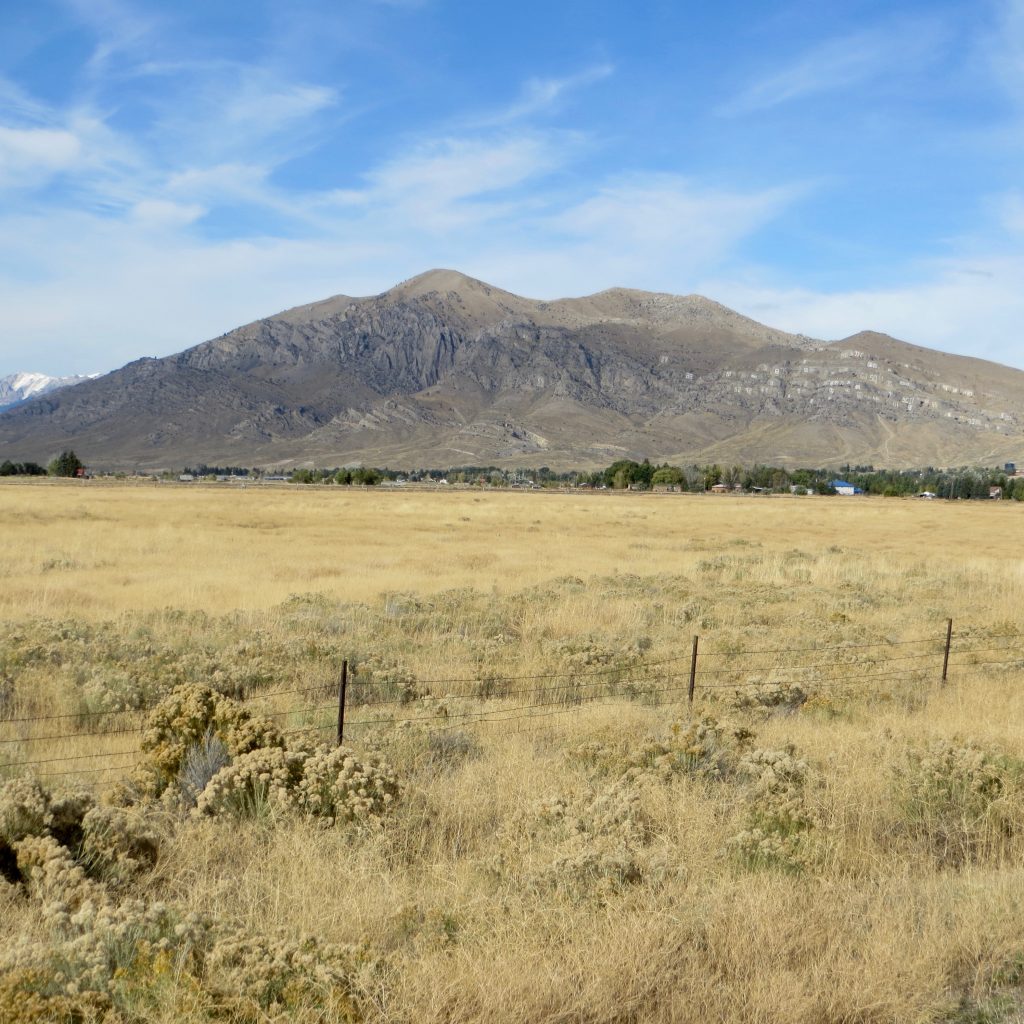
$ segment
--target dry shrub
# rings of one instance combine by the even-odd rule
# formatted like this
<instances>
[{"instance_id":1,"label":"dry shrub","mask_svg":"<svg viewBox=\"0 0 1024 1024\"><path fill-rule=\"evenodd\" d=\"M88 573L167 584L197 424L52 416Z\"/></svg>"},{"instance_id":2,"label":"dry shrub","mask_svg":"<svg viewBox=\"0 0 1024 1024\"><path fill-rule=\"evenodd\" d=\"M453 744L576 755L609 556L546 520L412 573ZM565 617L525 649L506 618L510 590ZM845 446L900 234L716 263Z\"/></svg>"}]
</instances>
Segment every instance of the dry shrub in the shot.
<instances>
[{"instance_id":1,"label":"dry shrub","mask_svg":"<svg viewBox=\"0 0 1024 1024\"><path fill-rule=\"evenodd\" d=\"M648 736L637 745L626 740L613 743L589 741L572 749L569 758L605 775L619 774L635 769L655 775L667 782L679 774L712 780L727 778L735 769L739 758L754 737L754 733L742 724L705 715L690 722L675 721L671 726L667 738Z\"/></svg>"},{"instance_id":2,"label":"dry shrub","mask_svg":"<svg viewBox=\"0 0 1024 1024\"><path fill-rule=\"evenodd\" d=\"M326 825L344 822L364 821L381 817L399 796L400 789L396 775L390 767L371 758L358 759L352 749L321 746L311 753L269 748L254 750L237 758L217 773L197 799L196 813L205 816L229 815L237 817L255 817L265 813L303 813L322 819Z\"/></svg>"},{"instance_id":3,"label":"dry shrub","mask_svg":"<svg viewBox=\"0 0 1024 1024\"><path fill-rule=\"evenodd\" d=\"M46 833L52 820L49 795L35 778L25 776L5 782L0 788L0 841L10 846L29 835L38 835Z\"/></svg>"},{"instance_id":4,"label":"dry shrub","mask_svg":"<svg viewBox=\"0 0 1024 1024\"><path fill-rule=\"evenodd\" d=\"M602 780L596 790L580 800L562 796L541 800L533 809L535 835L542 833L554 854L549 863L527 873L526 885L539 893L558 890L576 900L595 898L602 902L631 884L660 884L668 874L663 857L649 849L655 835L653 821L645 806L645 790L665 780L647 768L631 767L609 785Z\"/></svg>"},{"instance_id":5,"label":"dry shrub","mask_svg":"<svg viewBox=\"0 0 1024 1024\"><path fill-rule=\"evenodd\" d=\"M816 778L807 762L797 758L795 748L791 746L781 750L754 750L739 761L738 774L747 781L745 828L729 840L728 849L739 862L750 868L773 867L796 871L806 868L815 858L815 820L806 801L807 789Z\"/></svg>"},{"instance_id":6,"label":"dry shrub","mask_svg":"<svg viewBox=\"0 0 1024 1024\"><path fill-rule=\"evenodd\" d=\"M263 1021L267 1012L286 1013L301 1009L315 1009L332 1021L354 1021L360 1018L353 979L360 967L360 956L350 947L322 944L308 937L298 942L283 937L265 938L236 932L216 940L205 957L203 982L222 1011L238 1021Z\"/></svg>"},{"instance_id":7,"label":"dry shrub","mask_svg":"<svg viewBox=\"0 0 1024 1024\"><path fill-rule=\"evenodd\" d=\"M293 808L295 788L302 777L305 755L274 747L268 747L250 751L239 756L216 773L197 798L196 813L205 816L228 815L239 817L256 817L269 812L284 812Z\"/></svg>"},{"instance_id":8,"label":"dry shrub","mask_svg":"<svg viewBox=\"0 0 1024 1024\"><path fill-rule=\"evenodd\" d=\"M1009 841L1020 829L1024 807L1024 763L994 750L988 750L969 740L963 741L939 739L922 749L908 751L905 763L896 767L894 782L906 829L922 843L939 864L954 866L1001 855L1007 851Z\"/></svg>"},{"instance_id":9,"label":"dry shrub","mask_svg":"<svg viewBox=\"0 0 1024 1024\"><path fill-rule=\"evenodd\" d=\"M809 695L801 685L793 682L768 680L769 681L755 681L750 685L736 690L730 702L733 707L739 710L758 711L764 714L792 712L800 708L809 699Z\"/></svg>"},{"instance_id":10,"label":"dry shrub","mask_svg":"<svg viewBox=\"0 0 1024 1024\"><path fill-rule=\"evenodd\" d=\"M101 885L89 879L83 866L77 863L69 850L48 835L32 835L24 838L15 844L19 877L30 897L42 904L47 912L58 917L83 904L101 901L106 897Z\"/></svg>"},{"instance_id":11,"label":"dry shrub","mask_svg":"<svg viewBox=\"0 0 1024 1024\"><path fill-rule=\"evenodd\" d=\"M397 777L390 766L371 758L359 759L352 749L342 747L332 748L324 747L305 762L301 779L298 783L295 801L298 808L306 813L336 822L351 822L378 818L385 814L402 792Z\"/></svg>"},{"instance_id":12,"label":"dry shrub","mask_svg":"<svg viewBox=\"0 0 1024 1024\"><path fill-rule=\"evenodd\" d=\"M304 1010L314 1019L359 1020L357 974L368 967L365 958L352 948L321 944L310 938L296 941L283 936L263 937L217 923L205 915L185 912L167 904L130 901L117 907L96 899L59 915L51 943L17 942L0 955L0 994L5 998L3 1019L29 1024L67 1020L79 1024L94 1020L148 1020L158 1006L172 1019L193 1015L254 1024ZM6 1016L7 1007L18 1007L19 1017Z\"/></svg>"},{"instance_id":13,"label":"dry shrub","mask_svg":"<svg viewBox=\"0 0 1024 1024\"><path fill-rule=\"evenodd\" d=\"M111 806L96 806L89 810L82 819L82 839L79 858L90 874L112 887L122 887L151 869L156 863L159 847L159 839L140 812Z\"/></svg>"},{"instance_id":14,"label":"dry shrub","mask_svg":"<svg viewBox=\"0 0 1024 1024\"><path fill-rule=\"evenodd\" d=\"M84 818L96 803L90 793L82 792L53 796L35 778L23 777L0 784L0 875L11 882L20 881L20 874L17 866L16 847L19 842L32 837L52 837L56 843L76 851L82 842Z\"/></svg>"},{"instance_id":15,"label":"dry shrub","mask_svg":"<svg viewBox=\"0 0 1024 1024\"><path fill-rule=\"evenodd\" d=\"M230 756L234 758L262 748L284 748L284 739L271 720L252 715L242 704L207 687L191 685L177 688L149 713L140 746L146 759L136 773L135 781L143 794L158 796L178 779L189 752L213 735L222 743Z\"/></svg>"},{"instance_id":16,"label":"dry shrub","mask_svg":"<svg viewBox=\"0 0 1024 1024\"><path fill-rule=\"evenodd\" d=\"M308 1011L319 1019L326 1010L334 1020L357 1020L355 973L366 961L350 948L253 934L168 904L134 899L116 903L110 882L117 884L144 868L153 852L144 833L132 827L123 809L94 808L84 816L85 848L90 857L80 862L50 835L28 835L14 844L23 895L36 906L49 937L39 942L20 935L0 952L0 1018L24 1024L63 1021L75 1024L97 1021L146 1020L158 1003L182 1016L197 1010L212 1019L255 1022L295 1010ZM104 882L88 877L84 864L96 867Z\"/></svg>"}]
</instances>

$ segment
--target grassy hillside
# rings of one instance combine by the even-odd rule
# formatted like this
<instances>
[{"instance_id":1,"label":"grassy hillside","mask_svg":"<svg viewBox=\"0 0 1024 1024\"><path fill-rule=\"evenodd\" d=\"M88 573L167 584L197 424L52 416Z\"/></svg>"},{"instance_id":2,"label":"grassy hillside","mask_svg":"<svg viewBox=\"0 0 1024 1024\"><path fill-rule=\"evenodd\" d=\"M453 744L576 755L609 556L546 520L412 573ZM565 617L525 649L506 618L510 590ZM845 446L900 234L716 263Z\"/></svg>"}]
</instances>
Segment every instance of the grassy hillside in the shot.
<instances>
[{"instance_id":1,"label":"grassy hillside","mask_svg":"<svg viewBox=\"0 0 1024 1024\"><path fill-rule=\"evenodd\" d=\"M434 494L31 484L0 485L6 544L0 554L0 786L0 915L15 937L0 955L0 1018L7 1020L210 1021L1014 1021L1024 1005L1024 621L1024 578L1012 553L1022 510L1013 503L945 505L899 501L658 495ZM337 669L345 658L352 666L345 754L331 754ZM946 616L955 622L948 686L939 686ZM692 634L701 635L695 702L686 703Z\"/></svg>"}]
</instances>

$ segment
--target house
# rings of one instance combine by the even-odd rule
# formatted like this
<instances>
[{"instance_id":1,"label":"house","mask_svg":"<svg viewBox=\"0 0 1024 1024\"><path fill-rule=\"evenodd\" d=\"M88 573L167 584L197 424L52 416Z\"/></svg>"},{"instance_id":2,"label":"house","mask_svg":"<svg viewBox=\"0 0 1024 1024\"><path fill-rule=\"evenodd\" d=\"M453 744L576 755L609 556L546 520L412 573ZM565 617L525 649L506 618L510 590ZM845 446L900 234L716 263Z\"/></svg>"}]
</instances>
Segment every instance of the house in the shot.
<instances>
[{"instance_id":1,"label":"house","mask_svg":"<svg viewBox=\"0 0 1024 1024\"><path fill-rule=\"evenodd\" d=\"M830 482L830 486L835 490L838 495L860 495L864 494L863 489L843 480L834 480Z\"/></svg>"},{"instance_id":2,"label":"house","mask_svg":"<svg viewBox=\"0 0 1024 1024\"><path fill-rule=\"evenodd\" d=\"M711 486L710 491L713 493L728 493L731 489L729 486L723 483L718 483Z\"/></svg>"},{"instance_id":3,"label":"house","mask_svg":"<svg viewBox=\"0 0 1024 1024\"><path fill-rule=\"evenodd\" d=\"M184 473L179 475L178 480L181 482L194 482L194 475L192 474Z\"/></svg>"},{"instance_id":4,"label":"house","mask_svg":"<svg viewBox=\"0 0 1024 1024\"><path fill-rule=\"evenodd\" d=\"M997 500L1001 499L1003 495L1003 489L999 486L991 486L989 489L989 498Z\"/></svg>"}]
</instances>

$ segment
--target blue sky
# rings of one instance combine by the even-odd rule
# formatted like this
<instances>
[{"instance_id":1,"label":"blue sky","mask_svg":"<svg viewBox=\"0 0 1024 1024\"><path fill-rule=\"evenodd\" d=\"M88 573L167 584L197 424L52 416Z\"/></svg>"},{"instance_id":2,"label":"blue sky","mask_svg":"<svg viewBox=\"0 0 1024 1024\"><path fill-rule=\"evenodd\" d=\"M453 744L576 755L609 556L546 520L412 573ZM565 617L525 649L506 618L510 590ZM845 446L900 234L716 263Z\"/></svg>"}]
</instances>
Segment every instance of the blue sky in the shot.
<instances>
[{"instance_id":1,"label":"blue sky","mask_svg":"<svg viewBox=\"0 0 1024 1024\"><path fill-rule=\"evenodd\" d=\"M139 356L172 353L263 315L336 293L371 294L433 266L453 267L521 294L544 298L590 293L614 285L710 296L768 324L832 340L871 327L917 343L1024 367L1024 0L744 2L563 0L493 4L455 0L220 0L0 0L0 375L22 368L57 373L109 370Z\"/></svg>"}]
</instances>

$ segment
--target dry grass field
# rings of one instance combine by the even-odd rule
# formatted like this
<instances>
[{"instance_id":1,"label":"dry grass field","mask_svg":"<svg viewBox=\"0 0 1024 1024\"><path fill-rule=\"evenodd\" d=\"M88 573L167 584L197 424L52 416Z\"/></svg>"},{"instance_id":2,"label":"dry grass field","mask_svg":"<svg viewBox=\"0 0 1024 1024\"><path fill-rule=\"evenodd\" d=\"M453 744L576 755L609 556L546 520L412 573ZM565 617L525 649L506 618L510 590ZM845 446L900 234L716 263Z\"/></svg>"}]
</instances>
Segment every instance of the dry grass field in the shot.
<instances>
[{"instance_id":1,"label":"dry grass field","mask_svg":"<svg viewBox=\"0 0 1024 1024\"><path fill-rule=\"evenodd\" d=\"M1018 550L1024 509L1019 504L713 496L514 493L4 482L0 484L0 916L12 938L0 953L0 1021L150 1022L271 1021L470 1022L1009 1022L1024 1019L1024 580ZM343 658L351 665L345 749L333 752L335 685ZM695 702L686 702L692 635L701 636ZM955 620L948 685L940 686L946 618Z\"/></svg>"}]
</instances>

